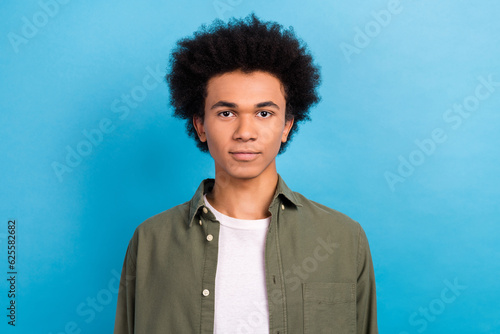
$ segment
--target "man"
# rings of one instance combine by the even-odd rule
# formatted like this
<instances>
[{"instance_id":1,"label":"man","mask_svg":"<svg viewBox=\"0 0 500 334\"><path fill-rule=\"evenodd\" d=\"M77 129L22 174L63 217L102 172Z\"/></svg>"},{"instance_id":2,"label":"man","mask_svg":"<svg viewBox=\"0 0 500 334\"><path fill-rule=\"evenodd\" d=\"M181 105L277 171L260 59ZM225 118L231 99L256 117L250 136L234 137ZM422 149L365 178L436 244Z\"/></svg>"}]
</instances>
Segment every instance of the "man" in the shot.
<instances>
[{"instance_id":1,"label":"man","mask_svg":"<svg viewBox=\"0 0 500 334\"><path fill-rule=\"evenodd\" d=\"M176 116L187 120L187 130L202 151L211 153L215 166L215 179L203 179L191 200L149 218L137 228L129 244L122 272L114 334L125 333L153 334L158 333L270 333L275 334L316 333L377 333L375 279L368 242L361 225L346 216L289 189L276 169L276 156L284 151L300 121L307 120L309 108L320 100L316 92L320 80L318 67L314 66L310 55L291 30L284 30L276 23L262 22L253 14L243 20L232 20L228 25L219 20L209 27L203 26L193 37L181 40L172 54L167 79Z\"/></svg>"}]
</instances>

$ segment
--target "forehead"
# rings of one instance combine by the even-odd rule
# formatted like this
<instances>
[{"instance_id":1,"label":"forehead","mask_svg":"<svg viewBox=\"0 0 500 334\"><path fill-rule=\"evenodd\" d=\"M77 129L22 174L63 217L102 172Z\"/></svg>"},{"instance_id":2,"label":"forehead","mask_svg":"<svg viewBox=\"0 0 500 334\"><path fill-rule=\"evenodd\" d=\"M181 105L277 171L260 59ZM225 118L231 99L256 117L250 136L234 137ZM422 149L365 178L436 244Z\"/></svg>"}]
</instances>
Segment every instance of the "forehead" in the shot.
<instances>
[{"instance_id":1,"label":"forehead","mask_svg":"<svg viewBox=\"0 0 500 334\"><path fill-rule=\"evenodd\" d=\"M261 71L255 71L248 73L237 70L212 77L207 83L207 100L230 99L242 99L246 100L251 99L255 100L264 99L278 99L277 103L284 101L285 97L284 87L281 81L273 75L267 72Z\"/></svg>"}]
</instances>

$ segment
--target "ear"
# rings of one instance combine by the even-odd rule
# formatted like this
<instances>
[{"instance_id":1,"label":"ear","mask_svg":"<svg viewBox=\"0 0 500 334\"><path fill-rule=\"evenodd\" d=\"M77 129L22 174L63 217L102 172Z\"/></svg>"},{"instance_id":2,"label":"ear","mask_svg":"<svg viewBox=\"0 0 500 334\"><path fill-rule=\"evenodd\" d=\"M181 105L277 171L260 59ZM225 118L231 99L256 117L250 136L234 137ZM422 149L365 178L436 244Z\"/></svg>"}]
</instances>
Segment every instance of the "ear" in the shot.
<instances>
[{"instance_id":1,"label":"ear","mask_svg":"<svg viewBox=\"0 0 500 334\"><path fill-rule=\"evenodd\" d=\"M205 142L207 140L206 137L205 131L202 119L195 115L193 115L193 124L196 131L201 142Z\"/></svg>"},{"instance_id":2,"label":"ear","mask_svg":"<svg viewBox=\"0 0 500 334\"><path fill-rule=\"evenodd\" d=\"M282 135L282 140L280 140L284 143L287 141L288 135L292 127L294 122L294 118L291 118L291 119L285 122L285 126Z\"/></svg>"}]
</instances>

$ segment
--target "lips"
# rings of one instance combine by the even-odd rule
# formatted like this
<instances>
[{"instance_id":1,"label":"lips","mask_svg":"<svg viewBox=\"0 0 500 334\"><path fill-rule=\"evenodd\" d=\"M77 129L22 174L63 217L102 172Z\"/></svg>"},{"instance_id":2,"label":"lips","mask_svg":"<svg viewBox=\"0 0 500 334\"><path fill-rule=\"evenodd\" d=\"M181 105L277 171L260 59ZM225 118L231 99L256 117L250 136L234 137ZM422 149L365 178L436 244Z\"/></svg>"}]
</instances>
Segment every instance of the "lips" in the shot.
<instances>
[{"instance_id":1,"label":"lips","mask_svg":"<svg viewBox=\"0 0 500 334\"><path fill-rule=\"evenodd\" d=\"M259 154L259 152L249 151L237 151L233 152L230 152L233 157L237 160L242 161L250 161L256 158Z\"/></svg>"}]
</instances>

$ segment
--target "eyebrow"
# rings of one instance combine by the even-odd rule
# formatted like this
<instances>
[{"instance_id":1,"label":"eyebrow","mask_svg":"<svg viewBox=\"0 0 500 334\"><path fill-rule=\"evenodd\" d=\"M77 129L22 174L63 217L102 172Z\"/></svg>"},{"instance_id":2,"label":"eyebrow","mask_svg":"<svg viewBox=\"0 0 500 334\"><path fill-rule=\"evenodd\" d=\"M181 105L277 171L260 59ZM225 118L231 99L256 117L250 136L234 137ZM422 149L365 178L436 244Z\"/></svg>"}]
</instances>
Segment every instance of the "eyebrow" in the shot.
<instances>
[{"instance_id":1,"label":"eyebrow","mask_svg":"<svg viewBox=\"0 0 500 334\"><path fill-rule=\"evenodd\" d=\"M235 103L224 101L219 101L213 105L210 109L214 109L218 107L236 108L239 106ZM255 104L255 108L272 107L274 107L278 109L279 110L280 109L278 105L271 101L264 101L266 102L262 102Z\"/></svg>"}]
</instances>

